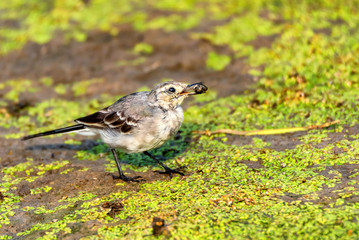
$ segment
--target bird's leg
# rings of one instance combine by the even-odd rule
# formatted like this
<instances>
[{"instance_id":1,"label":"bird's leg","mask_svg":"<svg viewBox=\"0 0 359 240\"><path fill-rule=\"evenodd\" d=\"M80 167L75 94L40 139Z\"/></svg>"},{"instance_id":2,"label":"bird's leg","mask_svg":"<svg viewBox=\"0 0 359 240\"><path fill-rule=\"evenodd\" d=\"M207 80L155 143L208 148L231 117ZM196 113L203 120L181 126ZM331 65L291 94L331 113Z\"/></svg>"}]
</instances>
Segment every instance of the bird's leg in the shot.
<instances>
[{"instance_id":1,"label":"bird's leg","mask_svg":"<svg viewBox=\"0 0 359 240\"><path fill-rule=\"evenodd\" d=\"M118 179L118 178L124 181L128 182L132 181L133 182L139 182L141 181L136 179L142 178L141 176L129 177L125 176L121 168L121 165L117 157L116 150L112 148L111 147L111 151L113 155L116 162L117 168L119 173L119 177L115 176L114 177L113 175L114 179Z\"/></svg>"},{"instance_id":2,"label":"bird's leg","mask_svg":"<svg viewBox=\"0 0 359 240\"><path fill-rule=\"evenodd\" d=\"M172 169L167 166L164 164L157 158L147 151L144 151L144 154L148 156L154 160L160 165L164 168L165 171L156 171L159 173L164 174L168 174L171 178L173 173L174 174L176 173L181 175L184 176L184 173L181 172L177 169Z\"/></svg>"}]
</instances>

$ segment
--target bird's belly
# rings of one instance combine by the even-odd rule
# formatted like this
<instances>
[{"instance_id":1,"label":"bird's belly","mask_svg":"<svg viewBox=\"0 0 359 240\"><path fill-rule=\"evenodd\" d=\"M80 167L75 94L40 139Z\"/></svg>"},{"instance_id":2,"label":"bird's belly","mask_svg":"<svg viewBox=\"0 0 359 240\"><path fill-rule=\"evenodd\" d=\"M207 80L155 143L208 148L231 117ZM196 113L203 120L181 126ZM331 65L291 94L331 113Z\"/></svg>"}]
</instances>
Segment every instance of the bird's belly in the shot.
<instances>
[{"instance_id":1,"label":"bird's belly","mask_svg":"<svg viewBox=\"0 0 359 240\"><path fill-rule=\"evenodd\" d=\"M115 139L108 141L104 141L109 145L114 148L120 149L127 153L132 153L141 152L149 150L156 148L160 146L172 136L171 130L163 129L158 129L158 131L152 131L149 134L148 131L140 131L135 134L129 135L121 134ZM177 132L177 128L175 132Z\"/></svg>"},{"instance_id":2,"label":"bird's belly","mask_svg":"<svg viewBox=\"0 0 359 240\"><path fill-rule=\"evenodd\" d=\"M166 140L161 140L157 138L155 138L151 136L150 137L145 135L133 135L131 136L127 135L122 135L122 136L118 138L116 143L107 143L111 146L115 148L121 149L123 151L127 153L135 153L150 150L157 147L158 146L162 145L165 141Z\"/></svg>"},{"instance_id":3,"label":"bird's belly","mask_svg":"<svg viewBox=\"0 0 359 240\"><path fill-rule=\"evenodd\" d=\"M164 119L159 119L143 124L135 130L129 134L113 133L106 136L102 133L101 136L104 142L114 148L120 149L127 153L134 153L146 151L156 148L160 146L164 143L170 138L177 133L182 123L183 119L183 113L181 108L179 111L172 113L166 114Z\"/></svg>"}]
</instances>

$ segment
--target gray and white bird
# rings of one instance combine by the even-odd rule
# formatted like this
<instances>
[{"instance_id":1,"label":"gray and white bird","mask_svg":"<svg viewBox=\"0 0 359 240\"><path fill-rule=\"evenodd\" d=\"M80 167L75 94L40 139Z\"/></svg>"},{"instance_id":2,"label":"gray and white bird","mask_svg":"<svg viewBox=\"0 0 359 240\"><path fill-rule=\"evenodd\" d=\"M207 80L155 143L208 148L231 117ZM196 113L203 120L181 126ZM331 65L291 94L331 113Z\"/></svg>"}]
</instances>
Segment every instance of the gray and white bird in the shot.
<instances>
[{"instance_id":1,"label":"gray and white bird","mask_svg":"<svg viewBox=\"0 0 359 240\"><path fill-rule=\"evenodd\" d=\"M39 137L55 134L71 132L76 132L83 135L99 135L103 141L111 148L119 173L119 178L125 181L136 181L141 176L131 177L125 176L121 168L115 149L119 149L127 153L137 153L142 152L154 159L166 170L163 173L171 175L175 173L183 175L179 170L169 168L147 151L154 149L160 146L170 138L175 135L181 126L184 118L183 111L180 105L187 96L205 93L208 88L202 83L196 83L189 85L180 82L170 81L159 84L151 91L136 92L121 98L112 105L90 115L75 120L78 124L71 126L40 133L23 137L22 140L26 140Z\"/></svg>"}]
</instances>

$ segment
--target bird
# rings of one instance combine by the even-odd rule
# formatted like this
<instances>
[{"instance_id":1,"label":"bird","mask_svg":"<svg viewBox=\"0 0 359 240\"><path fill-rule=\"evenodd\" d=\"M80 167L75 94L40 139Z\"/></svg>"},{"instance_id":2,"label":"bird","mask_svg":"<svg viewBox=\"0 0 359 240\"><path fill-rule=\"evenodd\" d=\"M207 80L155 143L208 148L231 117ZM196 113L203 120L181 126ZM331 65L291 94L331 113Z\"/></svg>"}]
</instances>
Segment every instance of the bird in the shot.
<instances>
[{"instance_id":1,"label":"bird","mask_svg":"<svg viewBox=\"0 0 359 240\"><path fill-rule=\"evenodd\" d=\"M152 155L149 151L159 147L177 133L181 126L184 119L183 110L181 106L183 100L189 96L205 93L209 88L201 82L188 85L184 83L175 81L167 81L157 85L150 91L143 91L132 93L121 98L111 105L92 114L74 120L77 124L66 127L22 137L23 141L31 139L55 134L75 132L82 135L95 135L100 137L104 143L108 145L113 155L118 170L119 176L112 177L128 182L139 182L140 176L130 177L125 175L121 168L121 164L116 153L117 148L128 154L135 153L143 153L153 159L165 169L159 173L168 174L171 178L173 174L185 175L181 171L170 168L164 164L156 157Z\"/></svg>"}]
</instances>

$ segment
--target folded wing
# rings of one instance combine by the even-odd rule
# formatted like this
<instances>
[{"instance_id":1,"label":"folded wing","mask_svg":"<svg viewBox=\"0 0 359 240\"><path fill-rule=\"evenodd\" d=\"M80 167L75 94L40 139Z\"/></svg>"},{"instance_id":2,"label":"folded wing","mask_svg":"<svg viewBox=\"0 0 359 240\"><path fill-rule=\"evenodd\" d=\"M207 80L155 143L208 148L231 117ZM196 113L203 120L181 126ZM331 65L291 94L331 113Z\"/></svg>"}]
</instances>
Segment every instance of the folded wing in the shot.
<instances>
[{"instance_id":1,"label":"folded wing","mask_svg":"<svg viewBox=\"0 0 359 240\"><path fill-rule=\"evenodd\" d=\"M104 109L87 116L74 120L78 123L83 124L88 127L103 129L114 129L122 133L127 134L131 132L138 124L138 123L143 120L152 114L150 107L146 102L146 96L144 91L142 94L140 93L129 95L121 99L112 105Z\"/></svg>"}]
</instances>

